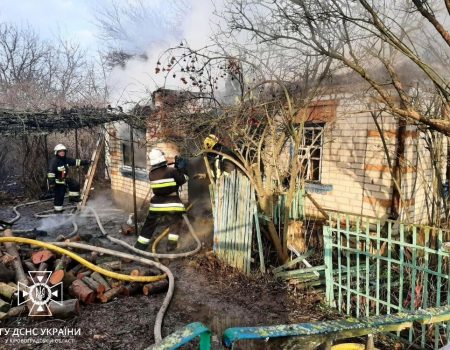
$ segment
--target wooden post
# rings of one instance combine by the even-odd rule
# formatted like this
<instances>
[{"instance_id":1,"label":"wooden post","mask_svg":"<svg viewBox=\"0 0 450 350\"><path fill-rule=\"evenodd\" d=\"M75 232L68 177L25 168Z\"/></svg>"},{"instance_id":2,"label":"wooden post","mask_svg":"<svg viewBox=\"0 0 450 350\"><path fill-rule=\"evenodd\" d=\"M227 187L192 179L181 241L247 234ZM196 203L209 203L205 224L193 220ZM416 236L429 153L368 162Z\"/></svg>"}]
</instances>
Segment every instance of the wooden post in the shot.
<instances>
[{"instance_id":1,"label":"wooden post","mask_svg":"<svg viewBox=\"0 0 450 350\"><path fill-rule=\"evenodd\" d=\"M97 145L95 150L91 158L92 162L93 162L90 167L83 187L81 207L84 207L86 204L95 174L98 163L103 145L104 143L104 139L103 135L102 135L97 142Z\"/></svg>"},{"instance_id":2,"label":"wooden post","mask_svg":"<svg viewBox=\"0 0 450 350\"><path fill-rule=\"evenodd\" d=\"M138 232L137 213L136 192L136 186L135 165L135 161L134 144L133 127L130 125L130 138L131 152L132 170L133 190L133 198L134 218L134 223L136 235Z\"/></svg>"}]
</instances>

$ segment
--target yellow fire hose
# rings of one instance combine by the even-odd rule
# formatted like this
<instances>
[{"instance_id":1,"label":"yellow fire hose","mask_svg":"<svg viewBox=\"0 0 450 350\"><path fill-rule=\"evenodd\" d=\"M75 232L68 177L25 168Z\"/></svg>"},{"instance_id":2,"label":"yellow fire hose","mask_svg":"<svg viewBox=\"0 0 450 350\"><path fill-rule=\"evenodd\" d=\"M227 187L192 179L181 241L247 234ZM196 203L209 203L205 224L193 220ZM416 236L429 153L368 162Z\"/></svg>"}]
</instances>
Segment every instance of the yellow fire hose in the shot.
<instances>
[{"instance_id":1,"label":"yellow fire hose","mask_svg":"<svg viewBox=\"0 0 450 350\"><path fill-rule=\"evenodd\" d=\"M167 277L165 274L154 276L132 276L118 273L107 270L96 265L86 260L75 253L52 244L31 239L19 237L0 237L0 243L19 243L32 245L42 247L56 252L62 254L66 255L88 268L105 276L115 279L124 281L135 282L153 282L161 280Z\"/></svg>"}]
</instances>

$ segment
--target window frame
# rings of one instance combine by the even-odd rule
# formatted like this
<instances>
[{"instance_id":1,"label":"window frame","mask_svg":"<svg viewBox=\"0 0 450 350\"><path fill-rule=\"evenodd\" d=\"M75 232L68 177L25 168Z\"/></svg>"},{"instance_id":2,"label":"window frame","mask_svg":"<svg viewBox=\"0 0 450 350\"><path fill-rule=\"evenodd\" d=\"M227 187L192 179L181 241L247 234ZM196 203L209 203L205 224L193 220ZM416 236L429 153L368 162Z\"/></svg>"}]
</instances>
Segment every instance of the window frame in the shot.
<instances>
[{"instance_id":1,"label":"window frame","mask_svg":"<svg viewBox=\"0 0 450 350\"><path fill-rule=\"evenodd\" d=\"M325 122L305 122L302 128L303 135L302 136L302 145L299 147L297 155L302 165L306 160L307 164L307 173L304 178L306 182L315 183L321 183L322 179L323 148L324 140L324 135L326 124ZM311 165L314 160L318 160L318 179L311 179L309 175L312 169ZM307 142L306 133L308 130L312 130L313 132L311 140L313 144L309 145L305 145L306 140ZM320 154L319 159L311 157L314 150L319 150ZM319 135L319 144L315 146L313 145L317 138L317 135ZM308 156L304 160L304 154ZM315 131L320 130L319 133Z\"/></svg>"}]
</instances>

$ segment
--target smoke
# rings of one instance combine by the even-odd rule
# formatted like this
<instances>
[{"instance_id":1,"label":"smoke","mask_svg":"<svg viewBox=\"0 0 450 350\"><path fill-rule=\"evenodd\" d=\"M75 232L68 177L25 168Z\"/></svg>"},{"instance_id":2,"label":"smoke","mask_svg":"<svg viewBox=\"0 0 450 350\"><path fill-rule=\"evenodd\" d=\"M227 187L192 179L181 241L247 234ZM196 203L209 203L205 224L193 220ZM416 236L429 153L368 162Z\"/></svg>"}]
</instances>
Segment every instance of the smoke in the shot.
<instances>
[{"instance_id":1,"label":"smoke","mask_svg":"<svg viewBox=\"0 0 450 350\"><path fill-rule=\"evenodd\" d=\"M39 226L37 228L38 230L49 231L54 231L64 226L72 225L73 220L80 228L88 224L88 222L93 224L94 226L96 225L95 221L92 216L92 213L88 210L84 210L81 214L71 215L56 215L41 219ZM99 195L94 198L89 200L88 207L95 209L101 219L102 217L106 218L111 217L112 210L116 211L121 215L121 211L116 208L111 198L104 195ZM68 210L67 213L71 213Z\"/></svg>"},{"instance_id":2,"label":"smoke","mask_svg":"<svg viewBox=\"0 0 450 350\"><path fill-rule=\"evenodd\" d=\"M72 216L58 215L57 215L41 219L40 225L36 228L39 230L48 231L53 231L63 226L71 224L72 220Z\"/></svg>"},{"instance_id":3,"label":"smoke","mask_svg":"<svg viewBox=\"0 0 450 350\"><path fill-rule=\"evenodd\" d=\"M172 79L165 81L163 74L155 74L155 67L161 54L170 47L175 47L184 39L192 48L202 48L210 43L209 38L212 32L210 24L210 20L213 16L214 7L220 6L221 1L215 1L214 6L210 0L192 0L187 1L186 12L183 19L181 28L175 28L170 32L165 31L160 34L160 40L154 42L145 47L141 47L141 52L145 52L145 55L140 55L127 61L125 67L118 66L113 69L108 80L108 85L111 97L110 99L112 103L121 105L139 102L144 103L149 102L150 98L151 92L162 86L173 89L184 87L184 84L178 80ZM144 37L147 33L141 33ZM162 12L161 16L165 16Z\"/></svg>"}]
</instances>

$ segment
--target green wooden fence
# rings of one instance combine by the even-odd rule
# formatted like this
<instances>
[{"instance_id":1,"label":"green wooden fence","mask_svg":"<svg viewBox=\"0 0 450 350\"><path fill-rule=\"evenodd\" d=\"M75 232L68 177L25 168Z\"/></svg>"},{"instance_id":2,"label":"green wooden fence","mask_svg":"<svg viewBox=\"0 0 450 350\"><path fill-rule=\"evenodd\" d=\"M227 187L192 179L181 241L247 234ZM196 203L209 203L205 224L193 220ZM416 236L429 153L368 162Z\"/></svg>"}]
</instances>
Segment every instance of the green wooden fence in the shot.
<instances>
[{"instance_id":1,"label":"green wooden fence","mask_svg":"<svg viewBox=\"0 0 450 350\"><path fill-rule=\"evenodd\" d=\"M324 251L327 302L345 314L357 317L367 317L375 315L390 314L405 311L413 311L424 308L445 306L450 304L450 255L446 250L444 244L450 236L449 230L416 225L408 225L393 221L387 221L382 225L380 220L354 215L330 212L329 225L324 227ZM408 331L408 335L400 334L410 343L422 348L438 349L449 342L450 322L441 322L437 317L433 326L422 325Z\"/></svg>"},{"instance_id":2,"label":"green wooden fence","mask_svg":"<svg viewBox=\"0 0 450 350\"><path fill-rule=\"evenodd\" d=\"M255 232L259 252L260 266L261 271L265 271L260 230L257 212L257 208L255 196L255 192L248 178L235 170L230 176L223 176L215 183L214 190L214 204L213 208L214 224L214 252L220 259L229 265L238 269L246 274L250 274L251 270L251 258L253 239L253 232Z\"/></svg>"},{"instance_id":3,"label":"green wooden fence","mask_svg":"<svg viewBox=\"0 0 450 350\"><path fill-rule=\"evenodd\" d=\"M298 219L302 220L305 216L304 195L304 189L298 189L294 194L292 203L290 209L289 215L289 219ZM286 205L286 194L284 193L278 197L278 200L272 211L273 213L274 225L283 225L284 216Z\"/></svg>"}]
</instances>

